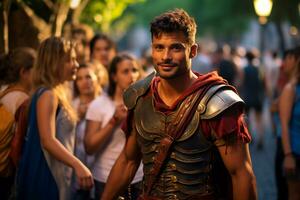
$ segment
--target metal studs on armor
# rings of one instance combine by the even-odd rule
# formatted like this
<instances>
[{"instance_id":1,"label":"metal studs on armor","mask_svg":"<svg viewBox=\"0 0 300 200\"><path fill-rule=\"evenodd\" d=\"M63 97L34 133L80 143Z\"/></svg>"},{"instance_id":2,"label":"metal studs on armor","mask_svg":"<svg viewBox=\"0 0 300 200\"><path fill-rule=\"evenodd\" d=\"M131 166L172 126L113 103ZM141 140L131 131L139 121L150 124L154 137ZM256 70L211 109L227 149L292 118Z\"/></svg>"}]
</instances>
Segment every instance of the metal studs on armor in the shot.
<instances>
[{"instance_id":1,"label":"metal studs on armor","mask_svg":"<svg viewBox=\"0 0 300 200\"><path fill-rule=\"evenodd\" d=\"M172 200L177 200L177 198L178 200L177 195L173 194L175 195L172 195Z\"/></svg>"},{"instance_id":2,"label":"metal studs on armor","mask_svg":"<svg viewBox=\"0 0 300 200\"><path fill-rule=\"evenodd\" d=\"M174 152L171 153L171 158L175 159L174 158L176 157L176 153Z\"/></svg>"},{"instance_id":3,"label":"metal studs on armor","mask_svg":"<svg viewBox=\"0 0 300 200\"><path fill-rule=\"evenodd\" d=\"M171 176L171 181L173 182L177 182L177 177L175 176Z\"/></svg>"},{"instance_id":4,"label":"metal studs on armor","mask_svg":"<svg viewBox=\"0 0 300 200\"><path fill-rule=\"evenodd\" d=\"M172 163L170 166L172 170L176 170L177 169L176 164Z\"/></svg>"},{"instance_id":5,"label":"metal studs on armor","mask_svg":"<svg viewBox=\"0 0 300 200\"><path fill-rule=\"evenodd\" d=\"M152 148L152 150L156 150L156 145L154 145L150 148Z\"/></svg>"},{"instance_id":6,"label":"metal studs on armor","mask_svg":"<svg viewBox=\"0 0 300 200\"><path fill-rule=\"evenodd\" d=\"M173 188L174 186L174 189L178 190L177 189L179 188L177 184L174 184Z\"/></svg>"}]
</instances>

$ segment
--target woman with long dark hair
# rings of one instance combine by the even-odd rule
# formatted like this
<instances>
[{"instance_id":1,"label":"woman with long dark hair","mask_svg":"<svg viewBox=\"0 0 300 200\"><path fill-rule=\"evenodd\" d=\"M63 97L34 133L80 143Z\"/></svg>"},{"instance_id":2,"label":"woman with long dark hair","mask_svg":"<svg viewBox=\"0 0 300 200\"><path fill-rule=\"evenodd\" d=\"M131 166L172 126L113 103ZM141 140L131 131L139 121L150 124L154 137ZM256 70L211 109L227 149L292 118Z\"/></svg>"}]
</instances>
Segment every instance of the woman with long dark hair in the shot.
<instances>
[{"instance_id":1,"label":"woman with long dark hair","mask_svg":"<svg viewBox=\"0 0 300 200\"><path fill-rule=\"evenodd\" d=\"M300 198L299 187L300 189L300 60L298 56L297 60L297 64L294 68L294 72L290 80L286 85L283 90L279 100L279 111L281 124L282 144L284 155L283 168L287 179L288 187L288 192L289 200L299 200ZM296 50L297 54L300 55L300 46Z\"/></svg>"},{"instance_id":2,"label":"woman with long dark hair","mask_svg":"<svg viewBox=\"0 0 300 200\"><path fill-rule=\"evenodd\" d=\"M129 54L118 54L112 61L109 70L109 82L108 91L97 98L91 103L86 115L87 123L85 142L86 151L90 154L96 154L96 159L92 171L95 181L95 199L100 199L107 179L111 169L124 146L125 142L125 136L120 127L121 123L125 118L127 114L127 111L123 101L123 92L134 82L140 77L141 73L135 60ZM141 169L135 178L132 183L137 183L141 181L142 178ZM137 190L138 184L134 184L131 190L132 197Z\"/></svg>"},{"instance_id":3,"label":"woman with long dark hair","mask_svg":"<svg viewBox=\"0 0 300 200\"><path fill-rule=\"evenodd\" d=\"M76 125L75 134L76 134L75 155L80 161L88 167L90 167L93 161L93 156L88 156L85 150L84 145L84 139L86 124L85 115L90 103L100 94L101 88L99 84L98 78L95 72L93 64L88 63L80 65L78 69L76 74L76 78L74 82L74 94L73 107L77 112L79 120ZM84 190L80 188L76 182L73 182L72 200L85 200L89 199L90 195L90 190Z\"/></svg>"}]
</instances>

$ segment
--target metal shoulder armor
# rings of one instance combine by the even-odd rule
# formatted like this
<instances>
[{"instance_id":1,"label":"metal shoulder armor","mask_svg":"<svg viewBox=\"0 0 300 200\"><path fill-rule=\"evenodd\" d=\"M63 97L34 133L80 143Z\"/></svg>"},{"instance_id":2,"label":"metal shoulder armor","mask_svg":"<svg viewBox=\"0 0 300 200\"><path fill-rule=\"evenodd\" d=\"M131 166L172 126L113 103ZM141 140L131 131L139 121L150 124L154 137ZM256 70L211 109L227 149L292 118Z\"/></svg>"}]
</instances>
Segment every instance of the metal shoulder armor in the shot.
<instances>
[{"instance_id":1,"label":"metal shoulder armor","mask_svg":"<svg viewBox=\"0 0 300 200\"><path fill-rule=\"evenodd\" d=\"M210 119L218 115L224 111L228 108L235 104L243 104L244 106L244 101L240 98L238 94L237 94L231 89L228 86L224 85L217 85L212 87L211 87L206 93L200 102L198 106L198 107L197 111L200 112L201 119Z\"/></svg>"},{"instance_id":2,"label":"metal shoulder armor","mask_svg":"<svg viewBox=\"0 0 300 200\"><path fill-rule=\"evenodd\" d=\"M146 93L150 87L151 82L152 80L155 76L155 72L153 72L145 78L141 80L140 80L133 84L126 90L125 91L123 95L123 99L126 106L129 110L134 108L139 98L140 97Z\"/></svg>"}]
</instances>

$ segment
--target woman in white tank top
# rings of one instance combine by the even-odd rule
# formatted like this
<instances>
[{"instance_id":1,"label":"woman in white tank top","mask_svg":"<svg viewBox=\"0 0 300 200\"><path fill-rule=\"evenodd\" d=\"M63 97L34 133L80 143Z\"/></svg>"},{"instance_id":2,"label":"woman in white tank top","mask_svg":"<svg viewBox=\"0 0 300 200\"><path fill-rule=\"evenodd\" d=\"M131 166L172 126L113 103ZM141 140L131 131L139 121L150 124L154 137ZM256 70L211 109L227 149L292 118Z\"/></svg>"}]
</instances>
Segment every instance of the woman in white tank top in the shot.
<instances>
[{"instance_id":1,"label":"woman in white tank top","mask_svg":"<svg viewBox=\"0 0 300 200\"><path fill-rule=\"evenodd\" d=\"M95 199L100 199L106 182L109 175L110 171L123 148L125 144L125 135L121 129L121 124L127 115L127 110L123 101L123 92L142 75L134 59L129 54L118 54L112 61L109 71L109 84L107 93L104 93L93 101L89 107L86 116L87 122L85 140L85 146L87 153L96 154L96 160L92 169L92 171L95 181ZM131 188L123 196L127 199L136 199L139 192L139 184L143 177L141 165L136 175L132 182Z\"/></svg>"}]
</instances>

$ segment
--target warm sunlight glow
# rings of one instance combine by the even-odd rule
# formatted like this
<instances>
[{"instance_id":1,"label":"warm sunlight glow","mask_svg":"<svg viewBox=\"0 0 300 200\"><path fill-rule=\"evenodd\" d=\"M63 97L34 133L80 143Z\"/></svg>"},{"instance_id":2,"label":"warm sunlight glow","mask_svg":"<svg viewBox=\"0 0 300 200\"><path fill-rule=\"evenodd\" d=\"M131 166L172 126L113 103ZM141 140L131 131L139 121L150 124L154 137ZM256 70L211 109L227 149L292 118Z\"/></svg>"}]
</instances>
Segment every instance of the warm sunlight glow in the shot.
<instances>
[{"instance_id":1,"label":"warm sunlight glow","mask_svg":"<svg viewBox=\"0 0 300 200\"><path fill-rule=\"evenodd\" d=\"M77 8L80 3L80 0L71 0L70 5L71 9L73 9Z\"/></svg>"},{"instance_id":2,"label":"warm sunlight glow","mask_svg":"<svg viewBox=\"0 0 300 200\"><path fill-rule=\"evenodd\" d=\"M273 3L272 0L254 0L254 6L256 14L261 17L268 17L271 13Z\"/></svg>"}]
</instances>

